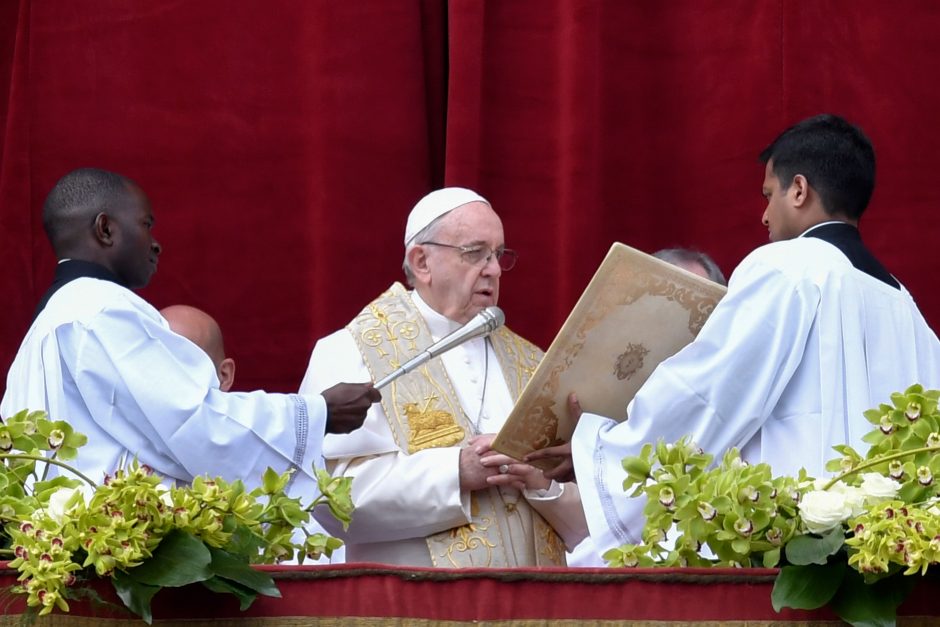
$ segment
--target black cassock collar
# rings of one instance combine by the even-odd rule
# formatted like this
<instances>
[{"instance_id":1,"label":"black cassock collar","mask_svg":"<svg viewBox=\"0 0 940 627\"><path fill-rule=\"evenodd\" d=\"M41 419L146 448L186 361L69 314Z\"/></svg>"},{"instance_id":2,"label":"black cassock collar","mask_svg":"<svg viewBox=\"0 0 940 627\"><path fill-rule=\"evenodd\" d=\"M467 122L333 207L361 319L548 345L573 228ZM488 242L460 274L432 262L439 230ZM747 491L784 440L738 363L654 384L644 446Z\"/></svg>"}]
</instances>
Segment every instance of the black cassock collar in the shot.
<instances>
[{"instance_id":1,"label":"black cassock collar","mask_svg":"<svg viewBox=\"0 0 940 627\"><path fill-rule=\"evenodd\" d=\"M47 304L52 295L66 284L76 279L86 277L110 281L126 287L112 272L100 264L79 260L68 259L61 262L57 265L53 282L43 295L36 308L33 317L34 321Z\"/></svg>"},{"instance_id":2,"label":"black cassock collar","mask_svg":"<svg viewBox=\"0 0 940 627\"><path fill-rule=\"evenodd\" d=\"M899 283L863 244L858 230L855 226L842 222L830 222L811 228L800 237L813 237L821 239L837 247L850 261L855 268L895 288L900 289Z\"/></svg>"}]
</instances>

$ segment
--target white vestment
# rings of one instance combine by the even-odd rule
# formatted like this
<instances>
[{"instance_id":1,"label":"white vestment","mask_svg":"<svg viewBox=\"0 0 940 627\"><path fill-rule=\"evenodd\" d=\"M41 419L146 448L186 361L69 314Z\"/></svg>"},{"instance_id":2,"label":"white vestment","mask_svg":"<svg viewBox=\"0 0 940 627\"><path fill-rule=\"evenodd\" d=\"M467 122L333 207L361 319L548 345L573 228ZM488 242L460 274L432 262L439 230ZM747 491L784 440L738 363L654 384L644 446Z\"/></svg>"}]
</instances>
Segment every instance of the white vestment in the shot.
<instances>
[{"instance_id":1,"label":"white vestment","mask_svg":"<svg viewBox=\"0 0 940 627\"><path fill-rule=\"evenodd\" d=\"M268 466L279 472L297 468L291 489L308 503L317 492L312 465L322 466L321 449L327 410L322 396L220 392L216 371L208 355L188 340L172 332L158 311L131 291L112 282L85 277L71 281L57 291L33 323L21 345L8 375L6 392L0 404L0 416L7 417L23 409L47 411L52 420L65 420L89 438L73 465L97 482L134 456L167 479L189 483L196 475L220 476L227 480L242 479L250 487L257 486Z\"/></svg>"},{"instance_id":2,"label":"white vestment","mask_svg":"<svg viewBox=\"0 0 940 627\"><path fill-rule=\"evenodd\" d=\"M847 443L863 454L868 449L861 437L873 428L862 414L917 382L930 389L940 386L940 344L905 289L896 289L856 269L839 249L824 240L806 237L766 245L752 252L734 271L726 294L693 343L658 366L627 408L628 421L619 424L607 418L584 413L572 439L573 458L592 539L601 553L622 543L638 543L644 522L642 498L628 498L622 488L622 458L638 454L643 445L662 439L669 444L688 434L707 452L719 457L729 448L738 447L746 461L770 463L775 475L796 474L802 466L812 476L823 476L826 461L839 456L830 447Z\"/></svg>"},{"instance_id":3,"label":"white vestment","mask_svg":"<svg viewBox=\"0 0 940 627\"><path fill-rule=\"evenodd\" d=\"M346 560L352 562L375 562L432 566L426 536L470 523L470 497L459 489L459 447L426 448L409 455L400 450L390 429L382 405L377 403L370 409L363 427L352 434L326 436L323 457L334 464L333 475L354 476L352 487L355 507L352 525L345 533L329 520L322 521L329 531L347 541ZM440 356L465 413L480 433L498 432L514 404L498 360L483 338L476 338ZM341 380L369 380L371 375L351 334L342 329L318 341L312 352L308 369L300 390L312 393ZM576 491L573 487L561 490L555 489L544 497L528 491L523 497L551 525L570 548L586 535ZM413 303L427 323L435 342L461 326L431 309L416 293L412 292Z\"/></svg>"}]
</instances>

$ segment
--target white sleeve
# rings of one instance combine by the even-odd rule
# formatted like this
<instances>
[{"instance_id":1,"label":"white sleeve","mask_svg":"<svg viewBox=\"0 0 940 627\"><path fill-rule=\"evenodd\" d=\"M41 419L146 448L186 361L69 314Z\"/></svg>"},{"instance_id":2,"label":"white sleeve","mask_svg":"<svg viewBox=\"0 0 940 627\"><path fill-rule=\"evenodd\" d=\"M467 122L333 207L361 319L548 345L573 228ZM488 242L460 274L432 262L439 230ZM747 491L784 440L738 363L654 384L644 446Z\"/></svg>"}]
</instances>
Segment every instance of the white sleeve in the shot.
<instances>
[{"instance_id":1,"label":"white sleeve","mask_svg":"<svg viewBox=\"0 0 940 627\"><path fill-rule=\"evenodd\" d=\"M332 471L334 475L353 477L352 490L355 508L349 529L343 533L329 517L317 518L326 528L355 544L420 538L470 522L469 513L463 501L459 483L459 449L455 447L427 449L408 455L399 451L372 456L341 460Z\"/></svg>"},{"instance_id":2,"label":"white sleeve","mask_svg":"<svg viewBox=\"0 0 940 627\"><path fill-rule=\"evenodd\" d=\"M307 369L298 391L303 394L318 394L330 387L341 382L366 382L371 380L371 376L350 333L344 328L317 341L311 353Z\"/></svg>"},{"instance_id":3,"label":"white sleeve","mask_svg":"<svg viewBox=\"0 0 940 627\"><path fill-rule=\"evenodd\" d=\"M363 427L349 434L331 434L326 437L324 451L332 473L355 478L352 487L355 510L350 528L344 533L329 516L323 516L321 522L328 530L357 544L422 537L469 522L469 499L463 498L459 486L459 449L455 447L423 450L410 455L402 453L389 427L384 409L377 402L369 409ZM371 376L350 333L344 328L318 341L312 352L308 368L301 387L304 392L319 391L342 380L370 380Z\"/></svg>"},{"instance_id":4,"label":"white sleeve","mask_svg":"<svg viewBox=\"0 0 940 627\"><path fill-rule=\"evenodd\" d=\"M644 500L627 498L622 488L622 458L638 454L643 445L662 439L668 444L688 435L707 452L718 456L731 447L747 444L768 417L800 363L819 301L819 289L808 279L794 280L769 264L743 262L730 282L728 291L694 341L655 370L628 407L628 421L619 424L605 417L583 414L572 439L572 455L592 539L600 552L641 538Z\"/></svg>"},{"instance_id":5,"label":"white sleeve","mask_svg":"<svg viewBox=\"0 0 940 627\"><path fill-rule=\"evenodd\" d=\"M577 484L573 483L567 483L559 484L553 481L549 488L543 491L525 490L523 493L527 501L551 526L562 539L568 551L572 550L588 536L588 530Z\"/></svg>"},{"instance_id":6,"label":"white sleeve","mask_svg":"<svg viewBox=\"0 0 940 627\"><path fill-rule=\"evenodd\" d=\"M361 356L353 338L347 330L342 329L319 340L312 351L307 370L300 387L300 394L317 394L340 382L367 382L373 379ZM400 450L388 426L385 414L380 403L374 403L368 411L363 426L347 434L328 434L324 440L323 453L327 459L349 458L396 451Z\"/></svg>"},{"instance_id":7,"label":"white sleeve","mask_svg":"<svg viewBox=\"0 0 940 627\"><path fill-rule=\"evenodd\" d=\"M326 402L319 396L268 394L263 392L225 393L214 387L217 380L212 363L201 350L149 317L129 308L115 307L104 310L85 321L63 325L55 331L63 368L68 370L77 395L84 401L94 422L115 441L159 472L169 466L168 476L178 476L181 467L189 477L202 474L219 475L229 480L240 478L255 486L268 466L281 473L294 466L300 470L294 484L314 485L312 466L321 464L321 450L326 418Z\"/></svg>"}]
</instances>

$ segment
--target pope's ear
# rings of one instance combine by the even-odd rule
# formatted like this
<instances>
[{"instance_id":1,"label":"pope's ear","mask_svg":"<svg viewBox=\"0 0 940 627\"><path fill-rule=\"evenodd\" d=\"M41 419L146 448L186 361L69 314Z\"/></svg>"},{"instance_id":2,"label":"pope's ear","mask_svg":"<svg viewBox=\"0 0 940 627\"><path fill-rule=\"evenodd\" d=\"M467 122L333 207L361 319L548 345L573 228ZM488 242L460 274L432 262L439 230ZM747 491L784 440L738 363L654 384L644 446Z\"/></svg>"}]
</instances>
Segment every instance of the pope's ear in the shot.
<instances>
[{"instance_id":1,"label":"pope's ear","mask_svg":"<svg viewBox=\"0 0 940 627\"><path fill-rule=\"evenodd\" d=\"M427 250L424 246L416 245L409 250L407 255L409 266L416 277L424 276L429 273Z\"/></svg>"}]
</instances>

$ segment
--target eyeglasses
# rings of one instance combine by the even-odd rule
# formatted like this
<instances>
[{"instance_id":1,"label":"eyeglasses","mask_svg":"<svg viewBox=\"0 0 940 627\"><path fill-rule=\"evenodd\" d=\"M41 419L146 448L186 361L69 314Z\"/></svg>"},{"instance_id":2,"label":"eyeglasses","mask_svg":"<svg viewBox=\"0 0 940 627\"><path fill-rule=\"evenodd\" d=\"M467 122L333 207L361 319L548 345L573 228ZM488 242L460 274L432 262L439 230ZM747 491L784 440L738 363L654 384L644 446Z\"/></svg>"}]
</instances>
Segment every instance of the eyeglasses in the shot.
<instances>
[{"instance_id":1,"label":"eyeglasses","mask_svg":"<svg viewBox=\"0 0 940 627\"><path fill-rule=\"evenodd\" d=\"M419 242L419 245L431 245L458 250L463 261L474 266L487 264L495 256L500 267L504 271L509 271L515 266L518 256L516 251L502 247L494 249L484 245L469 245L465 246L453 245L430 241Z\"/></svg>"}]
</instances>

